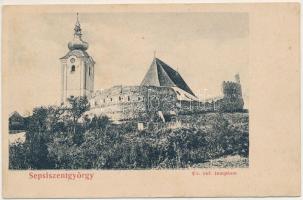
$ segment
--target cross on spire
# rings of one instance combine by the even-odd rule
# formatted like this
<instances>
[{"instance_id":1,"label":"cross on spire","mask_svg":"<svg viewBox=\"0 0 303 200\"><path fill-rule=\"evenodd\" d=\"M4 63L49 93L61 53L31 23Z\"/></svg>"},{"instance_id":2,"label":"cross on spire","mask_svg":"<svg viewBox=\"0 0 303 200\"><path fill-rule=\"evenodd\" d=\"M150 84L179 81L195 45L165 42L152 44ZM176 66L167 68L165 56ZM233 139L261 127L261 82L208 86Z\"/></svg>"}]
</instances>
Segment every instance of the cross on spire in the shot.
<instances>
[{"instance_id":1,"label":"cross on spire","mask_svg":"<svg viewBox=\"0 0 303 200\"><path fill-rule=\"evenodd\" d=\"M156 50L154 50L153 54L154 52L154 58L156 58Z\"/></svg>"}]
</instances>

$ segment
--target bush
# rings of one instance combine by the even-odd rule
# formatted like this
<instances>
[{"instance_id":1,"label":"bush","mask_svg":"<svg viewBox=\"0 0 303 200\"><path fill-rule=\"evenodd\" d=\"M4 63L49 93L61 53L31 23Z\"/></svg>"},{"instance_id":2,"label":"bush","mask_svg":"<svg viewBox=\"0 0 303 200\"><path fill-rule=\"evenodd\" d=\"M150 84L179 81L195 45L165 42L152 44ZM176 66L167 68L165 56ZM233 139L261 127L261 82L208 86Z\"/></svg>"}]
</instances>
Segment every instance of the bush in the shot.
<instances>
[{"instance_id":1,"label":"bush","mask_svg":"<svg viewBox=\"0 0 303 200\"><path fill-rule=\"evenodd\" d=\"M135 123L113 124L106 116L96 117L91 119L85 118L83 123L80 123L72 117L70 121L70 115L65 113L70 111L63 108L50 107L46 108L36 108L29 121L29 128L25 144L17 144L10 146L10 160L9 165L10 169L140 169L163 168L184 168L208 161L217 158L228 155L240 155L248 158L249 151L248 118L243 115L219 113L206 114L201 116L202 120L198 123L194 122L195 126L191 126L174 129L166 128L154 129L150 128L142 131L138 131ZM196 115L195 120L200 120ZM80 109L82 113L84 109Z\"/></svg>"}]
</instances>

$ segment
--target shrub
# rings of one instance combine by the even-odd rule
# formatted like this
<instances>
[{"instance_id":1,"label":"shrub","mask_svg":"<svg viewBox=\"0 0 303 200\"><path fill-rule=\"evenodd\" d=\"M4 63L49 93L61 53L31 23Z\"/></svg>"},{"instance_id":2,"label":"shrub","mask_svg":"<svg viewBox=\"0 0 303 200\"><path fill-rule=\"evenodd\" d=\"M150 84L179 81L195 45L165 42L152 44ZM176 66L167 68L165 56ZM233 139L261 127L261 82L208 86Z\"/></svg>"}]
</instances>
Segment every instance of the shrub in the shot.
<instances>
[{"instance_id":1,"label":"shrub","mask_svg":"<svg viewBox=\"0 0 303 200\"><path fill-rule=\"evenodd\" d=\"M212 159L228 155L239 155L247 157L249 153L248 126L248 121L244 115L229 114L221 113L204 114L200 116L194 116L195 120L200 120L199 117L203 119L199 123L193 122L194 126L190 126L173 129L162 126L158 129L149 128L142 131L138 131L135 123L113 124L106 116L96 117L90 120L87 117L82 124L71 120L66 120L62 123L62 115L64 115L64 111L60 111L60 108L40 108L35 110L31 120L37 121L30 121L30 128L27 134L27 138L25 144L18 144L10 146L10 160L9 165L11 169L125 169L175 168L184 168L208 161ZM191 120L186 117L187 123Z\"/></svg>"}]
</instances>

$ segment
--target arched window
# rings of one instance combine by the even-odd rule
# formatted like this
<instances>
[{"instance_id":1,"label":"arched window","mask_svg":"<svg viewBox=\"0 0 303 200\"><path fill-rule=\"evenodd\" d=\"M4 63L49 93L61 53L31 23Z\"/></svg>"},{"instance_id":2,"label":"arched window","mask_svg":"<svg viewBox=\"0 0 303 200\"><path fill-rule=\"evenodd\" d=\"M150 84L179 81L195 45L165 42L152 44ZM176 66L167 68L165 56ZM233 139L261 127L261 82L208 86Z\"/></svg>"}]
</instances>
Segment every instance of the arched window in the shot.
<instances>
[{"instance_id":1,"label":"arched window","mask_svg":"<svg viewBox=\"0 0 303 200\"><path fill-rule=\"evenodd\" d=\"M72 65L71 68L71 72L74 72L75 70L75 65Z\"/></svg>"},{"instance_id":2,"label":"arched window","mask_svg":"<svg viewBox=\"0 0 303 200\"><path fill-rule=\"evenodd\" d=\"M130 96L128 96L128 101L130 101Z\"/></svg>"}]
</instances>

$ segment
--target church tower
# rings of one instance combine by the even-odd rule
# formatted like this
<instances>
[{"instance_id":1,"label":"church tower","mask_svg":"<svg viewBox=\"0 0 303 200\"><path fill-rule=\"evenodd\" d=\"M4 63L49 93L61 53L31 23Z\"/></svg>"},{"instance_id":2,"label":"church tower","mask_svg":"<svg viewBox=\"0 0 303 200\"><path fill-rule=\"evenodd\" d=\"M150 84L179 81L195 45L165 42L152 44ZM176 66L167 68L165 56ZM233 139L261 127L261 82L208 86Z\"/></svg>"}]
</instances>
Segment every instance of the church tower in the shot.
<instances>
[{"instance_id":1,"label":"church tower","mask_svg":"<svg viewBox=\"0 0 303 200\"><path fill-rule=\"evenodd\" d=\"M66 102L67 98L81 96L86 96L90 98L94 90L94 66L95 62L92 58L86 51L88 48L88 43L82 40L81 28L78 17L78 12L77 14L77 19L74 30L74 36L73 40L68 43L69 51L64 57L60 58L61 64L61 102L64 103Z\"/></svg>"}]
</instances>

